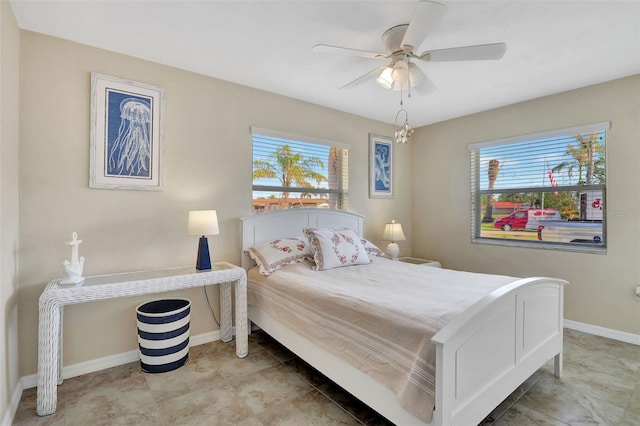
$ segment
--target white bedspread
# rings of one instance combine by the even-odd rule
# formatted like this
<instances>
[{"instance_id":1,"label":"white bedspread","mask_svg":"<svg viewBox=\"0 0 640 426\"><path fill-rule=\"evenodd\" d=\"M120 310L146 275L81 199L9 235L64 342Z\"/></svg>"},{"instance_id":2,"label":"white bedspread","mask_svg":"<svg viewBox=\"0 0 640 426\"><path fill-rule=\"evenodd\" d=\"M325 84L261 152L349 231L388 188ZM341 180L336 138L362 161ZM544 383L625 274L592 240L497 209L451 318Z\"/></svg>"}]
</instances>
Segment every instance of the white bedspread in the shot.
<instances>
[{"instance_id":1,"label":"white bedspread","mask_svg":"<svg viewBox=\"0 0 640 426\"><path fill-rule=\"evenodd\" d=\"M366 373L393 390L400 405L417 417L427 422L431 420L435 396L435 347L430 340L447 321L497 288L518 279L513 277L472 273L429 267L376 258L371 264L338 268L326 271L313 271L309 261L287 266L268 277L261 276L255 267L250 270L248 276L248 304L257 306L292 329Z\"/></svg>"}]
</instances>

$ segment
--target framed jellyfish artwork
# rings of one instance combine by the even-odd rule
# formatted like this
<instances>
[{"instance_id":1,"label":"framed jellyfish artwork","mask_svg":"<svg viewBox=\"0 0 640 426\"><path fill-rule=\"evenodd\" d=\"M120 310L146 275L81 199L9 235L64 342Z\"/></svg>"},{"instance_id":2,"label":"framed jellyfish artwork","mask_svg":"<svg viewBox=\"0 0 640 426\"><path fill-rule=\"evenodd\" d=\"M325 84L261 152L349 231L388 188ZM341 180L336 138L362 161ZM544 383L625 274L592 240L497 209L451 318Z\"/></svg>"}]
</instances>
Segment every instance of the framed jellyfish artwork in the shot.
<instances>
[{"instance_id":1,"label":"framed jellyfish artwork","mask_svg":"<svg viewBox=\"0 0 640 426\"><path fill-rule=\"evenodd\" d=\"M394 182L393 163L394 159L393 144L389 137L372 134L369 134L369 198L394 198Z\"/></svg>"},{"instance_id":2,"label":"framed jellyfish artwork","mask_svg":"<svg viewBox=\"0 0 640 426\"><path fill-rule=\"evenodd\" d=\"M91 73L91 111L90 188L163 191L163 135L164 97L162 88L96 73Z\"/></svg>"}]
</instances>

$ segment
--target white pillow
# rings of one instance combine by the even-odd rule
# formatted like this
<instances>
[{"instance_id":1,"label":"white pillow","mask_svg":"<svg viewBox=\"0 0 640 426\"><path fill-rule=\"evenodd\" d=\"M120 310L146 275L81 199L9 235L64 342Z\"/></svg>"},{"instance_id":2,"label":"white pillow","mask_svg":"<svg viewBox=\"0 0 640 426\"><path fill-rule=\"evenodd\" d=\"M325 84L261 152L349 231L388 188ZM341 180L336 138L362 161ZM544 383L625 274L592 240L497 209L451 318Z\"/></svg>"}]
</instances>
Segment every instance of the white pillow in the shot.
<instances>
[{"instance_id":1,"label":"white pillow","mask_svg":"<svg viewBox=\"0 0 640 426\"><path fill-rule=\"evenodd\" d=\"M259 267L259 272L263 275L267 276L285 265L299 262L305 259L313 259L308 240L304 235L299 237L292 237L273 240L268 242L256 245L248 249L248 253L252 259L256 262Z\"/></svg>"},{"instance_id":2,"label":"white pillow","mask_svg":"<svg viewBox=\"0 0 640 426\"><path fill-rule=\"evenodd\" d=\"M307 228L303 232L309 237L315 265L312 269L320 271L339 267L363 264L367 264L371 262L364 247L361 242L359 237L353 230L345 229Z\"/></svg>"},{"instance_id":3,"label":"white pillow","mask_svg":"<svg viewBox=\"0 0 640 426\"><path fill-rule=\"evenodd\" d=\"M370 257L385 257L386 255L383 251L367 239L361 238L361 242L365 249L367 253Z\"/></svg>"}]
</instances>

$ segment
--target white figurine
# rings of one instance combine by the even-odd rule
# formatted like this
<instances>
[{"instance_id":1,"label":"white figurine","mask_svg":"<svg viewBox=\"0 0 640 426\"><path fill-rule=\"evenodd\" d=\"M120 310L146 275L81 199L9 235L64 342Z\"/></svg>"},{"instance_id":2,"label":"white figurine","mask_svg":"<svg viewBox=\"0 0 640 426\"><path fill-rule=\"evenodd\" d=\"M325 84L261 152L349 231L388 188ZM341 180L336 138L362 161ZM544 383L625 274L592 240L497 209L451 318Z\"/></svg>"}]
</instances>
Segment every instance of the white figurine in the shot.
<instances>
[{"instance_id":1,"label":"white figurine","mask_svg":"<svg viewBox=\"0 0 640 426\"><path fill-rule=\"evenodd\" d=\"M60 279L60 284L80 284L85 280L82 276L84 262L85 258L83 257L78 258L78 245L83 241L77 239L78 236L76 232L72 232L72 241L64 243L71 246L72 253L71 254L71 263L67 259L63 263L64 269L67 277L61 280Z\"/></svg>"}]
</instances>

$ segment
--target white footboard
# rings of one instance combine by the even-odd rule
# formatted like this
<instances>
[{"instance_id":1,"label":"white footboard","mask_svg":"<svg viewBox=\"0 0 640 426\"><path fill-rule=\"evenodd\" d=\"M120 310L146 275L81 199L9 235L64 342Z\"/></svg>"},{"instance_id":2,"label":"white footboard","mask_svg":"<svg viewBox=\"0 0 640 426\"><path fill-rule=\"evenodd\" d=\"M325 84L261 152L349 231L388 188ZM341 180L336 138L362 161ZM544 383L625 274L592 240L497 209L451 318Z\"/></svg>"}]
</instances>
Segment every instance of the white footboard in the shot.
<instances>
[{"instance_id":1,"label":"white footboard","mask_svg":"<svg viewBox=\"0 0 640 426\"><path fill-rule=\"evenodd\" d=\"M449 323L432 338L437 350L436 373L436 409L434 415L434 423L440 425L464 425L477 424L525 380L551 358L555 357L555 374L561 376L563 333L563 292L566 281L548 278L525 278L496 290Z\"/></svg>"}]
</instances>

